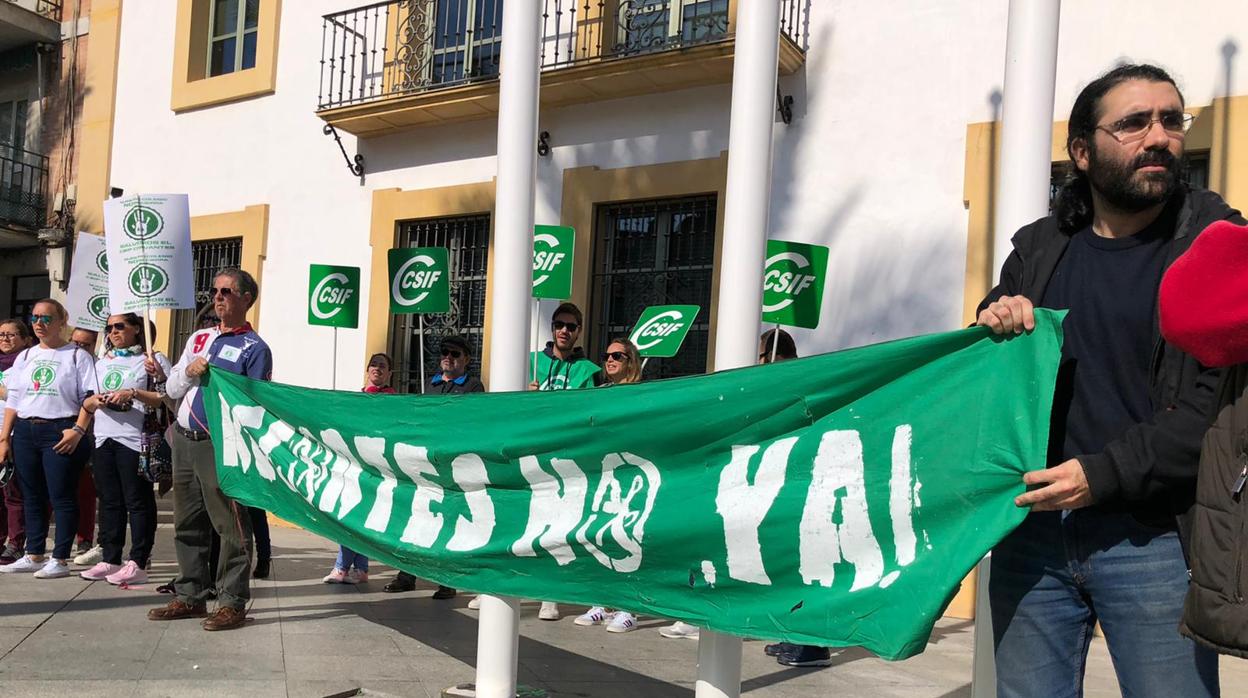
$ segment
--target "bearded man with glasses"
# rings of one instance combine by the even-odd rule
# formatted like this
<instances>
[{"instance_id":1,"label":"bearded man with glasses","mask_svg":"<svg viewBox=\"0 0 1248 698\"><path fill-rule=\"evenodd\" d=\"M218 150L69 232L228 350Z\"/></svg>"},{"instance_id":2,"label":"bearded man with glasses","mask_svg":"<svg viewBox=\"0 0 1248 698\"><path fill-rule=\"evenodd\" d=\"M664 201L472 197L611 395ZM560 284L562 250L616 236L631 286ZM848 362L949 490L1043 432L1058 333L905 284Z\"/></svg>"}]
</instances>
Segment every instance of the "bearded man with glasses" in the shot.
<instances>
[{"instance_id":1,"label":"bearded man with glasses","mask_svg":"<svg viewBox=\"0 0 1248 698\"><path fill-rule=\"evenodd\" d=\"M1189 189L1182 181L1185 135L1192 121L1175 82L1163 69L1149 65L1124 65L1085 86L1072 107L1066 146L1074 171L1055 202L1053 214L1021 229L1013 238L1014 250L1004 264L998 285L979 306L978 323L1009 337L1034 329L1033 306L1069 310L1063 325L1065 339L1053 406L1047 468L1027 473L1022 480L1030 489L1014 502L1031 513L992 553L989 587L997 664L998 696L1081 696L1088 647L1096 623L1102 626L1124 696L1215 696L1219 694L1217 655L1177 633L1189 580L1186 553L1202 437L1210 424L1220 371L1206 367L1160 336L1156 302L1163 273L1212 221L1244 219L1213 192Z\"/></svg>"},{"instance_id":2,"label":"bearded man with glasses","mask_svg":"<svg viewBox=\"0 0 1248 698\"><path fill-rule=\"evenodd\" d=\"M260 380L270 380L272 369L272 351L246 320L246 314L258 298L259 289L252 275L239 269L229 268L219 271L214 278L211 301L220 325L198 330L189 337L180 359L167 377L167 397L181 400L172 436L175 545L179 573L173 584L176 597L166 606L148 611L149 620L165 621L207 616L207 599L215 594L219 607L201 623L205 630L215 631L241 627L245 622L250 590L253 525L249 510L222 492L216 473L212 435L209 431L200 380L209 371L226 371ZM220 563L214 567L210 564L213 532L220 538Z\"/></svg>"}]
</instances>

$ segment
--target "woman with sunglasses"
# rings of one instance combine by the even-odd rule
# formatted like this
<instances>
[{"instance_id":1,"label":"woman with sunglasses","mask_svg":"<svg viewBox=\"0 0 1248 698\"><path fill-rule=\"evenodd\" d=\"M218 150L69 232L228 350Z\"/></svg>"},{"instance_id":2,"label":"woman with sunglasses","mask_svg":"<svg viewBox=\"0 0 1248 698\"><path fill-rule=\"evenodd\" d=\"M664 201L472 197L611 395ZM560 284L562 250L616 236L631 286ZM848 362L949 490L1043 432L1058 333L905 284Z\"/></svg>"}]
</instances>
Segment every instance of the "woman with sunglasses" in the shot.
<instances>
[{"instance_id":1,"label":"woman with sunglasses","mask_svg":"<svg viewBox=\"0 0 1248 698\"><path fill-rule=\"evenodd\" d=\"M640 359L638 350L633 342L626 338L618 338L611 341L603 355L603 366L599 387L638 383L642 380ZM590 626L605 624L609 633L625 633L637 629L637 619L631 612L619 610L613 612L596 605L574 620L575 625Z\"/></svg>"},{"instance_id":2,"label":"woman with sunglasses","mask_svg":"<svg viewBox=\"0 0 1248 698\"><path fill-rule=\"evenodd\" d=\"M327 584L360 584L368 581L369 560L365 555L354 551L344 545L340 545L334 569L321 580ZM390 357L384 353L378 353L370 357L366 371L366 385L362 388L362 392L373 394L392 394L396 392L390 385L392 374L392 365Z\"/></svg>"},{"instance_id":3,"label":"woman with sunglasses","mask_svg":"<svg viewBox=\"0 0 1248 698\"><path fill-rule=\"evenodd\" d=\"M133 313L111 315L105 328L109 350L95 365L102 392L87 399L82 411L95 414L93 469L99 501L99 541L104 558L79 576L90 581L105 580L114 585L145 583L157 525L157 508L153 486L139 474L142 434L147 411L159 407L163 399L155 388L171 372L171 363L162 353L154 352L148 357L143 320ZM131 548L128 560L121 564L128 520L131 533Z\"/></svg>"},{"instance_id":4,"label":"woman with sunglasses","mask_svg":"<svg viewBox=\"0 0 1248 698\"><path fill-rule=\"evenodd\" d=\"M35 304L31 320L39 344L20 353L6 379L9 395L0 432L0 462L13 453L23 494L27 554L11 564L0 566L0 573L34 572L41 579L69 577L68 563L80 514L76 497L79 474L91 452L91 442L83 438L91 421L91 412L81 409L85 400L98 390L93 357L67 340L67 314L60 302L46 298ZM51 559L46 558L49 501L56 516L55 543Z\"/></svg>"},{"instance_id":5,"label":"woman with sunglasses","mask_svg":"<svg viewBox=\"0 0 1248 698\"><path fill-rule=\"evenodd\" d=\"M25 535L21 493L17 479L14 475L2 488L4 516L0 521L0 543L5 543L0 551L0 565L10 564L18 559L24 550ZM5 373L10 371L19 354L31 344L31 333L23 321L16 319L8 319L0 322L0 418L2 418L6 402Z\"/></svg>"}]
</instances>

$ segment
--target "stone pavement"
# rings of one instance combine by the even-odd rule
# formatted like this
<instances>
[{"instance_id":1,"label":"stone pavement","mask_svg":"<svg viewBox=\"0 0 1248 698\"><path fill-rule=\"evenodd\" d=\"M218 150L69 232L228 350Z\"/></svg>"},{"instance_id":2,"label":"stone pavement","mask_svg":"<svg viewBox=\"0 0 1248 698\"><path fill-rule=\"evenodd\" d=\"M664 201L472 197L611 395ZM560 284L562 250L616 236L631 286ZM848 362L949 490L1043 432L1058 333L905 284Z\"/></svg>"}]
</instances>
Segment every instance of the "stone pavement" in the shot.
<instances>
[{"instance_id":1,"label":"stone pavement","mask_svg":"<svg viewBox=\"0 0 1248 698\"><path fill-rule=\"evenodd\" d=\"M380 590L394 572L377 564L370 582L359 587L323 585L319 579L329 571L337 547L302 530L275 526L273 578L256 582L250 624L238 631L207 633L193 620L163 623L146 621L144 613L170 598L154 592L155 583L128 591L75 578L41 581L27 575L0 578L0 689L4 696L187 696L322 697L364 688L364 695L438 697L443 688L472 680L476 641L476 612L467 609L468 594L449 601L432 601L428 585L410 594L389 595ZM522 683L546 690L551 697L660 698L692 696L697 642L659 637L664 620L642 617L638 631L619 635L573 625L574 608L559 622L539 622L536 603L526 603L522 614L519 669ZM833 668L798 669L781 666L763 655L761 641L745 643L743 693L751 698L790 698L820 696L887 698L893 696L944 698L970 695L972 623L942 619L925 654L893 664L856 649L837 651ZM1093 642L1087 681L1087 696L1119 695L1104 643ZM152 577L159 584L173 575L171 513L163 510ZM1224 695L1243 695L1248 682L1248 661L1223 659Z\"/></svg>"}]
</instances>

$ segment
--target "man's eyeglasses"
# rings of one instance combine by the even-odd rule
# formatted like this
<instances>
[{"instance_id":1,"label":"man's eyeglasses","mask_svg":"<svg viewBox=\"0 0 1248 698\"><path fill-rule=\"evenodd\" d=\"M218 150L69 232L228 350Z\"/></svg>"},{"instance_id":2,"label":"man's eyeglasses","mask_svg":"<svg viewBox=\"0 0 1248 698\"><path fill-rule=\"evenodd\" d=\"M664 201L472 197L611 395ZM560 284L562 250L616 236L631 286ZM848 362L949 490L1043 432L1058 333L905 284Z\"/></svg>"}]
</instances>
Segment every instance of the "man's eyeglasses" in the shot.
<instances>
[{"instance_id":1,"label":"man's eyeglasses","mask_svg":"<svg viewBox=\"0 0 1248 698\"><path fill-rule=\"evenodd\" d=\"M211 297L215 298L219 295L223 297L227 298L234 294L234 289L227 287L215 288L215 287L211 289Z\"/></svg>"},{"instance_id":2,"label":"man's eyeglasses","mask_svg":"<svg viewBox=\"0 0 1248 698\"><path fill-rule=\"evenodd\" d=\"M611 360L622 363L626 361L628 357L626 353L617 351L618 352L608 352L604 353L603 358L604 361Z\"/></svg>"},{"instance_id":3,"label":"man's eyeglasses","mask_svg":"<svg viewBox=\"0 0 1248 698\"><path fill-rule=\"evenodd\" d=\"M580 326L577 322L552 321L552 329L556 331L566 329L570 332L577 332Z\"/></svg>"},{"instance_id":4,"label":"man's eyeglasses","mask_svg":"<svg viewBox=\"0 0 1248 698\"><path fill-rule=\"evenodd\" d=\"M441 357L450 357L454 359L460 359L463 355L462 351L451 349L441 349Z\"/></svg>"},{"instance_id":5,"label":"man's eyeglasses","mask_svg":"<svg viewBox=\"0 0 1248 698\"><path fill-rule=\"evenodd\" d=\"M49 325L53 322L54 318L52 315L43 314L39 315L32 314L29 318L29 320L32 325L41 324Z\"/></svg>"},{"instance_id":6,"label":"man's eyeglasses","mask_svg":"<svg viewBox=\"0 0 1248 698\"><path fill-rule=\"evenodd\" d=\"M1097 129L1105 131L1120 143L1128 143L1143 140L1154 124L1158 122L1170 137L1182 138L1190 128L1195 118L1194 115L1181 112L1165 112L1155 119L1149 112L1138 112L1106 125L1098 125Z\"/></svg>"},{"instance_id":7,"label":"man's eyeglasses","mask_svg":"<svg viewBox=\"0 0 1248 698\"><path fill-rule=\"evenodd\" d=\"M105 331L121 331L125 330L129 326L124 322L119 322L111 324L105 326Z\"/></svg>"}]
</instances>

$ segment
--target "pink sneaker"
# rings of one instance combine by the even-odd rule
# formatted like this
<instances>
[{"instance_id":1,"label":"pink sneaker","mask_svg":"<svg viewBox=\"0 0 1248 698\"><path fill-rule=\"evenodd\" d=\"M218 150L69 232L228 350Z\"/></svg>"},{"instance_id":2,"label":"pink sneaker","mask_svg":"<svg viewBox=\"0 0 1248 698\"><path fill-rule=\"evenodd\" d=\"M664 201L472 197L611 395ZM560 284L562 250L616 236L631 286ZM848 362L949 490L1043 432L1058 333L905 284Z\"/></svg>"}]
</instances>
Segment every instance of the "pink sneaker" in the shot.
<instances>
[{"instance_id":1,"label":"pink sneaker","mask_svg":"<svg viewBox=\"0 0 1248 698\"><path fill-rule=\"evenodd\" d=\"M132 586L148 582L148 573L134 561L130 560L125 563L120 569L106 578L109 583L113 585L123 585Z\"/></svg>"},{"instance_id":2,"label":"pink sneaker","mask_svg":"<svg viewBox=\"0 0 1248 698\"><path fill-rule=\"evenodd\" d=\"M348 584L357 584L366 583L368 580L368 573L355 569L348 572L344 581Z\"/></svg>"},{"instance_id":3,"label":"pink sneaker","mask_svg":"<svg viewBox=\"0 0 1248 698\"><path fill-rule=\"evenodd\" d=\"M339 568L334 568L331 573L325 576L322 581L327 584L334 584L351 583L347 581L347 573L343 570Z\"/></svg>"},{"instance_id":4,"label":"pink sneaker","mask_svg":"<svg viewBox=\"0 0 1248 698\"><path fill-rule=\"evenodd\" d=\"M89 569L80 573L80 577L89 581L99 581L104 580L111 575L124 568L120 566L104 562L99 562Z\"/></svg>"}]
</instances>

